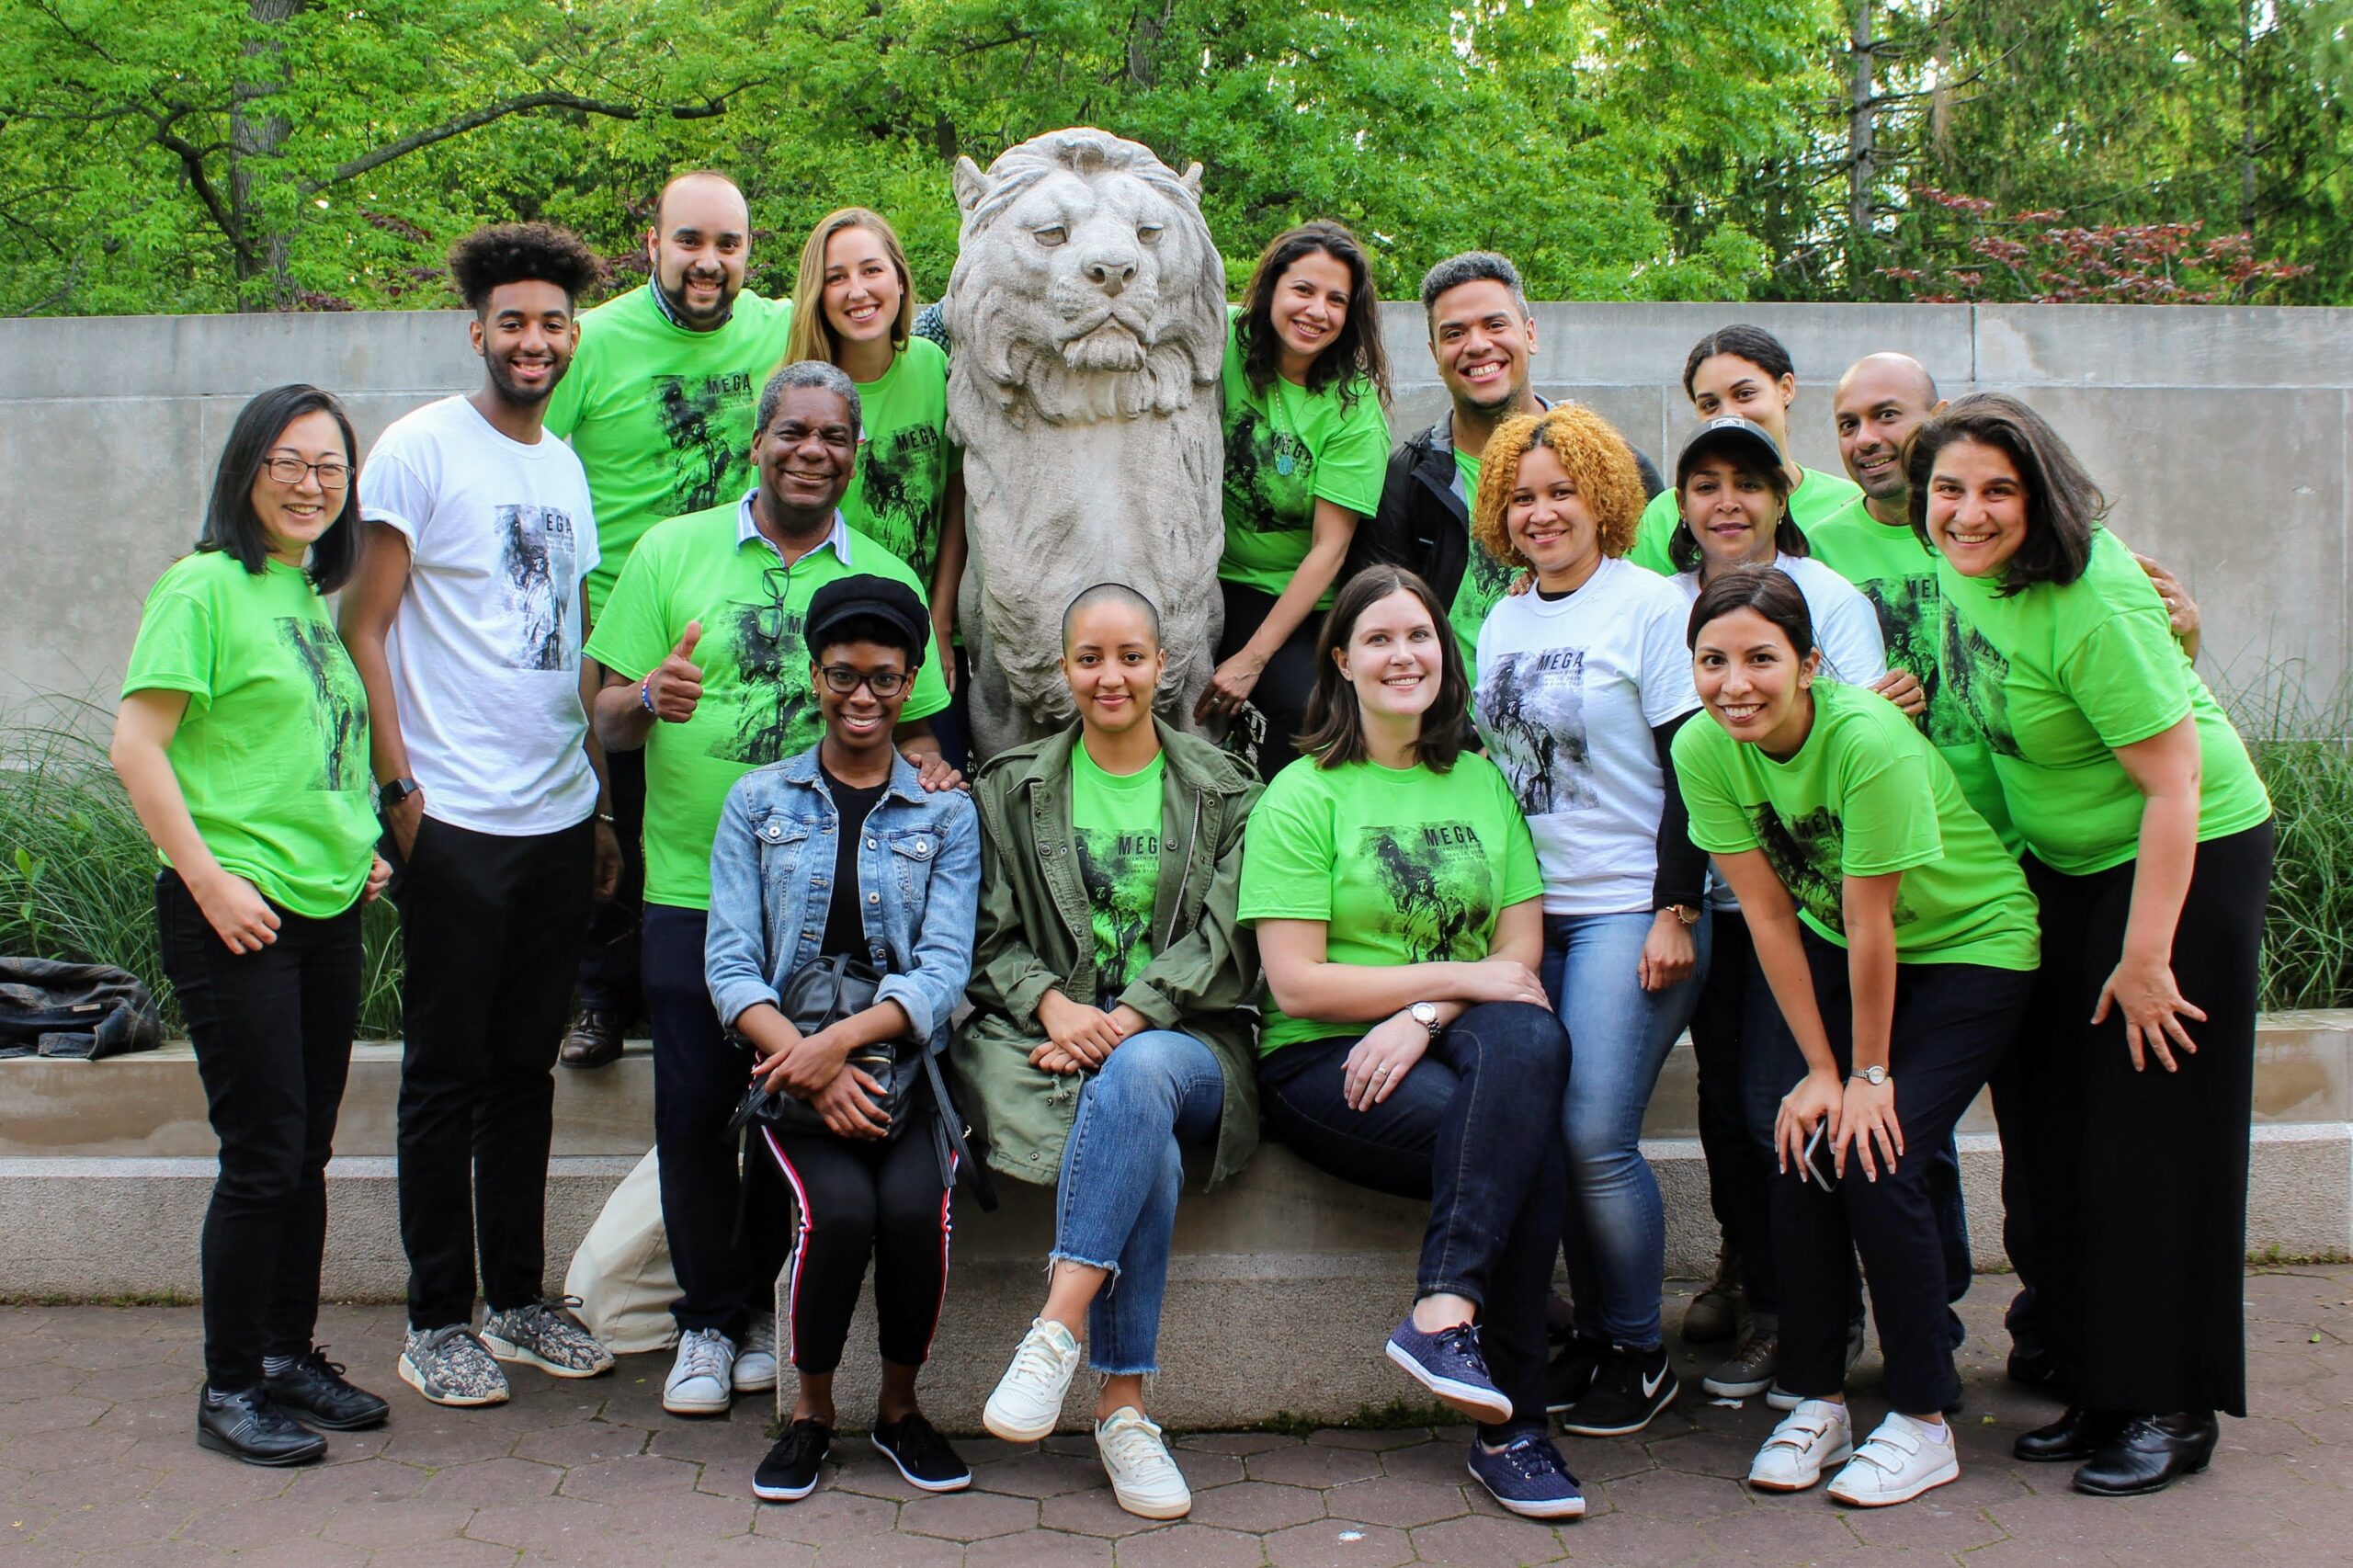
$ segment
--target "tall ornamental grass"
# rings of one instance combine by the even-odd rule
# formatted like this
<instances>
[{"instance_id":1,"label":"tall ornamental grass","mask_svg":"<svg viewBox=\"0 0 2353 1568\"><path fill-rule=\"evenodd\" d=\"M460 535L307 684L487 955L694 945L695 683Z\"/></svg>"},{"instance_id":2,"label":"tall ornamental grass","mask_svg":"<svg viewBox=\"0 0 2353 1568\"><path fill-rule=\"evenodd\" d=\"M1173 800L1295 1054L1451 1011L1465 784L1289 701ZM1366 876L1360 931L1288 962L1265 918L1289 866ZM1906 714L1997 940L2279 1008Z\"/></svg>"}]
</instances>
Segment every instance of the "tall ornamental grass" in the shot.
<instances>
[{"instance_id":1,"label":"tall ornamental grass","mask_svg":"<svg viewBox=\"0 0 2353 1568\"><path fill-rule=\"evenodd\" d=\"M2257 695L2227 699L2275 805L2278 846L2261 971L2263 1006L2268 1010L2353 1006L2353 687L2341 683L2328 698L2316 701L2292 678L2265 681Z\"/></svg>"},{"instance_id":2,"label":"tall ornamental grass","mask_svg":"<svg viewBox=\"0 0 2353 1568\"><path fill-rule=\"evenodd\" d=\"M112 964L139 976L159 999L167 1033L182 1028L176 998L163 973L156 949L153 892L159 862L108 758L104 735L111 717L90 704L54 702L40 719L0 723L0 953ZM381 900L365 912L361 1039L399 1038L397 918Z\"/></svg>"}]
</instances>

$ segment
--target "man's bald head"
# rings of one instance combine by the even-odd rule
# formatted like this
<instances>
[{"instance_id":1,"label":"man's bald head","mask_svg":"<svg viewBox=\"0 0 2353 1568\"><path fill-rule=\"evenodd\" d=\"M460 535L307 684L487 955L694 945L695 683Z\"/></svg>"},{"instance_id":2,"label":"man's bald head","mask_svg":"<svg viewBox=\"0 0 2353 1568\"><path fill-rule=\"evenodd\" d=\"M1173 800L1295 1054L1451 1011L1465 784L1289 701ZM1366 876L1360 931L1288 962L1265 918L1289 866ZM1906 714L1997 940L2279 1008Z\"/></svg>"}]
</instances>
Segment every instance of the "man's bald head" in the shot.
<instances>
[{"instance_id":1,"label":"man's bald head","mask_svg":"<svg viewBox=\"0 0 2353 1568\"><path fill-rule=\"evenodd\" d=\"M1909 498L1903 460L1904 449L1919 426L1943 406L1931 374L1918 360L1902 353L1883 352L1867 356L1851 365L1837 381L1832 406L1842 459L1849 477L1862 487L1874 510L1900 508Z\"/></svg>"},{"instance_id":2,"label":"man's bald head","mask_svg":"<svg viewBox=\"0 0 2353 1568\"><path fill-rule=\"evenodd\" d=\"M748 208L741 189L725 175L706 168L676 176L662 188L647 240L647 254L654 279L673 319L691 331L710 331L723 325L745 282L750 239Z\"/></svg>"},{"instance_id":3,"label":"man's bald head","mask_svg":"<svg viewBox=\"0 0 2353 1568\"><path fill-rule=\"evenodd\" d=\"M658 194L653 221L655 232L660 233L666 227L665 213L674 194L690 195L699 203L703 200L716 200L742 215L741 227L748 229L748 206L739 186L727 175L715 169L699 169L679 173L669 179Z\"/></svg>"}]
</instances>

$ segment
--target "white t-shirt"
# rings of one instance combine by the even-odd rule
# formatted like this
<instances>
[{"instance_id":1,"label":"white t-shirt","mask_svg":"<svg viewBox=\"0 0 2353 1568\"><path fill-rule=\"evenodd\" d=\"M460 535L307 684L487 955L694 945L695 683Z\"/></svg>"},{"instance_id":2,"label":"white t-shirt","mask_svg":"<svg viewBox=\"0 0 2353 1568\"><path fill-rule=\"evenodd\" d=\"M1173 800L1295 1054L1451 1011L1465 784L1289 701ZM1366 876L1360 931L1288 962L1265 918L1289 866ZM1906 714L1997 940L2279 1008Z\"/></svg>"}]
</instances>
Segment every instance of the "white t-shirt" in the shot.
<instances>
[{"instance_id":1,"label":"white t-shirt","mask_svg":"<svg viewBox=\"0 0 2353 1568\"><path fill-rule=\"evenodd\" d=\"M450 397L410 413L387 428L363 464L359 497L364 518L398 528L412 548L409 581L386 642L402 733L428 816L460 827L508 837L550 833L577 825L594 812L597 786L583 745L588 722L579 697L583 581L600 558L585 470L569 446L550 435L529 446L500 434L464 397Z\"/></svg>"},{"instance_id":2,"label":"white t-shirt","mask_svg":"<svg viewBox=\"0 0 2353 1568\"><path fill-rule=\"evenodd\" d=\"M1813 620L1815 642L1823 656L1820 673L1845 684L1868 687L1887 675L1884 641L1876 610L1859 590L1826 564L1810 558L1777 554L1774 565L1792 579L1807 604ZM1686 612L1700 593L1697 571L1677 574L1672 580L1681 591Z\"/></svg>"},{"instance_id":3,"label":"white t-shirt","mask_svg":"<svg viewBox=\"0 0 2353 1568\"><path fill-rule=\"evenodd\" d=\"M1887 675L1884 641L1876 609L1851 583L1825 564L1813 559L1777 553L1774 565L1792 579L1806 602L1813 622L1816 647L1822 655L1821 675L1849 685L1869 687ZM1737 901L1729 885L1711 869L1709 902L1718 908L1737 909ZM1698 599L1700 589L1697 570L1678 574L1671 580L1681 592L1686 609Z\"/></svg>"},{"instance_id":4,"label":"white t-shirt","mask_svg":"<svg viewBox=\"0 0 2353 1568\"><path fill-rule=\"evenodd\" d=\"M1621 560L1605 559L1585 585L1555 601L1533 592L1500 600L1483 625L1477 643L1473 718L1492 759L1504 773L1530 826L1544 880L1543 908L1548 915L1646 913L1652 906L1665 782L1652 731L1699 707L1683 633L1688 605L1665 579Z\"/></svg>"}]
</instances>

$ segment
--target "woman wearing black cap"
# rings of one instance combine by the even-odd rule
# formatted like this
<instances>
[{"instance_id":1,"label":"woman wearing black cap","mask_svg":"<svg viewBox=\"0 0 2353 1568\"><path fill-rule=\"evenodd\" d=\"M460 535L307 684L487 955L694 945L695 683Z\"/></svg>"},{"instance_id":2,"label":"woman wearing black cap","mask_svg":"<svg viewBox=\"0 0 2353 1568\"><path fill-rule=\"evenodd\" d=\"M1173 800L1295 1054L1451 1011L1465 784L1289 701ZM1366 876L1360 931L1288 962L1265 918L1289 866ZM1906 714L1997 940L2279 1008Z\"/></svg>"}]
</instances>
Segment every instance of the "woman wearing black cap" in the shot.
<instances>
[{"instance_id":1,"label":"woman wearing black cap","mask_svg":"<svg viewBox=\"0 0 2353 1568\"><path fill-rule=\"evenodd\" d=\"M759 1053L755 1080L808 1103L826 1132L757 1132L746 1192L767 1278L790 1267L790 1349L800 1384L788 1431L756 1472L754 1494L766 1501L794 1502L813 1490L837 1421L832 1385L870 1253L874 1259L882 1377L872 1441L916 1488L941 1493L969 1486L970 1471L920 1413L914 1390L945 1296L951 1162L938 1154L938 1109L919 1078L893 1120L876 1101L882 1085L847 1057L881 1042L915 1041L934 1055L945 1049L969 971L979 879L979 826L970 798L956 790L929 794L891 738L926 644L928 617L914 590L893 580L859 575L829 582L813 597L804 631L825 733L816 747L745 776L728 794L714 843L706 975L719 1017ZM793 975L820 957L847 957L883 973L870 1006L804 1037L779 1007ZM789 1260L776 1256L779 1171L798 1217Z\"/></svg>"}]
</instances>

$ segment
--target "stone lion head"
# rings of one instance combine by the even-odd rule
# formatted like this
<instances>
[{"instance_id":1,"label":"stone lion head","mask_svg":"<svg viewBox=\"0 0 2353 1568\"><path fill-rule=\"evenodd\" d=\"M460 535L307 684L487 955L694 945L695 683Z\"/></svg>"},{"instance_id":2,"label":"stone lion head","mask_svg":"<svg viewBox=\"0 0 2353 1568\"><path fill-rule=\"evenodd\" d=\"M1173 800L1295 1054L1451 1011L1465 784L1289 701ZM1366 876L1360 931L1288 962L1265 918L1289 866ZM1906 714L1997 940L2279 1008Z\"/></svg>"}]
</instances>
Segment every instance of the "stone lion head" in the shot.
<instances>
[{"instance_id":1,"label":"stone lion head","mask_svg":"<svg viewBox=\"0 0 2353 1568\"><path fill-rule=\"evenodd\" d=\"M984 174L968 157L958 160L953 187L962 215L959 256L942 307L960 364L970 363L990 383L996 403L1014 423L1080 424L1176 412L1219 376L1225 333L1224 268L1199 210L1199 164L1178 175L1143 145L1086 127L1044 134L1005 152Z\"/></svg>"}]
</instances>

